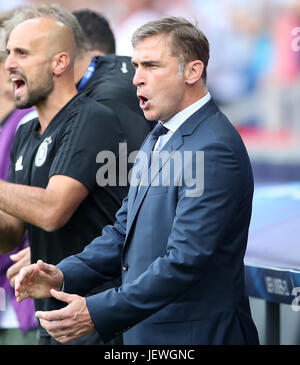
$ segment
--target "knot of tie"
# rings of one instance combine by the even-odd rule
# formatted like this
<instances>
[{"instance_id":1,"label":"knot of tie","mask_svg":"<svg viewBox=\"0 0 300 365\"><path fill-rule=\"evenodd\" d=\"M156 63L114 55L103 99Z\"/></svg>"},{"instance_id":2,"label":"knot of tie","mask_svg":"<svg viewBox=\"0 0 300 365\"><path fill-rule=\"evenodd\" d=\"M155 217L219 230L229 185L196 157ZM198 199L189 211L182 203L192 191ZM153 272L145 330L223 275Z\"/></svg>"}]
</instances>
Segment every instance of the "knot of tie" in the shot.
<instances>
[{"instance_id":1,"label":"knot of tie","mask_svg":"<svg viewBox=\"0 0 300 365\"><path fill-rule=\"evenodd\" d=\"M168 131L169 130L165 127L159 122L158 122L154 129L151 132L152 137L156 139L157 139L162 135L166 134Z\"/></svg>"}]
</instances>

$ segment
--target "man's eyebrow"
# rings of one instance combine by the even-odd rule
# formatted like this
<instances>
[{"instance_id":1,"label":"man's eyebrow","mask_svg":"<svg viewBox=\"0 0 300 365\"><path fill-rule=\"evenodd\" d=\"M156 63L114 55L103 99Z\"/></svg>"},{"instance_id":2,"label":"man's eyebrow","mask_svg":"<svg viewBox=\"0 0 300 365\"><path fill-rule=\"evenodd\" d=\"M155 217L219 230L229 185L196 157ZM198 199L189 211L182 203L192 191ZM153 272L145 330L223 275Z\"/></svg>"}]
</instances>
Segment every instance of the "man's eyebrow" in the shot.
<instances>
[{"instance_id":1,"label":"man's eyebrow","mask_svg":"<svg viewBox=\"0 0 300 365\"><path fill-rule=\"evenodd\" d=\"M27 53L29 52L29 50L25 48L21 47L16 47L15 50L17 51L21 51Z\"/></svg>"},{"instance_id":2,"label":"man's eyebrow","mask_svg":"<svg viewBox=\"0 0 300 365\"><path fill-rule=\"evenodd\" d=\"M6 52L9 53L13 50L16 54L17 53L19 52L28 54L29 52L29 50L25 48L21 47L17 46L19 47L11 47L9 50L7 47Z\"/></svg>"},{"instance_id":3,"label":"man's eyebrow","mask_svg":"<svg viewBox=\"0 0 300 365\"><path fill-rule=\"evenodd\" d=\"M154 60L144 60L146 61L141 61L140 64L144 66L156 64L160 63L159 62ZM131 62L133 65L134 66L138 64L135 60L132 60Z\"/></svg>"}]
</instances>

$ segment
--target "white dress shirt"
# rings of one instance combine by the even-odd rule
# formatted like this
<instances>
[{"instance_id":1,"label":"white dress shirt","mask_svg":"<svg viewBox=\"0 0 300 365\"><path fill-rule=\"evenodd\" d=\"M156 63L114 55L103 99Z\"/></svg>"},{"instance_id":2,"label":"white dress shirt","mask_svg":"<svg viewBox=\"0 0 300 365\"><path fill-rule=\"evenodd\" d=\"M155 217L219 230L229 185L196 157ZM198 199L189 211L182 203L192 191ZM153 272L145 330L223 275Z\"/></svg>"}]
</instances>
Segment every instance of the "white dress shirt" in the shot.
<instances>
[{"instance_id":1,"label":"white dress shirt","mask_svg":"<svg viewBox=\"0 0 300 365\"><path fill-rule=\"evenodd\" d=\"M206 95L178 113L173 116L170 120L165 123L159 122L163 124L163 126L169 130L166 134L159 137L154 147L154 151L158 151L163 148L163 147L179 127L193 114L207 103L211 98L211 96L209 92L208 91Z\"/></svg>"}]
</instances>

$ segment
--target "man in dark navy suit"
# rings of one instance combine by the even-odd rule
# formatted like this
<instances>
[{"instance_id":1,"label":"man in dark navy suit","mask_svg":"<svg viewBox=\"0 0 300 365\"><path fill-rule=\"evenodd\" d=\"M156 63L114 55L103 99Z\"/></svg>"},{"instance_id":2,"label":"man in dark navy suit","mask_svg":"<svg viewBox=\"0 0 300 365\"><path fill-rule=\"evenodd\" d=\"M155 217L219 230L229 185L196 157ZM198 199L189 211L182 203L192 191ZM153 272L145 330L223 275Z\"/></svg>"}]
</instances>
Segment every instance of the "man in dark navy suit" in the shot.
<instances>
[{"instance_id":1,"label":"man in dark navy suit","mask_svg":"<svg viewBox=\"0 0 300 365\"><path fill-rule=\"evenodd\" d=\"M16 283L16 294L19 302L27 297L53 297L68 304L61 310L36 313L43 327L60 342L64 343L96 330L105 342L119 333L123 333L124 344L188 345L205 344L258 344L257 332L251 316L248 299L244 292L244 267L243 260L246 247L252 206L253 180L251 165L244 145L236 130L215 104L205 86L209 51L208 41L201 31L183 18L167 17L146 24L138 29L133 36L134 52L132 62L136 70L134 80L141 107L147 119L160 121L145 141L137 157L129 192L117 214L115 224L104 228L102 235L91 242L80 254L71 256L55 266L42 261L21 270ZM82 296L96 286L122 273L122 285L87 298ZM152 148L154 152L149 160Z\"/></svg>"}]
</instances>

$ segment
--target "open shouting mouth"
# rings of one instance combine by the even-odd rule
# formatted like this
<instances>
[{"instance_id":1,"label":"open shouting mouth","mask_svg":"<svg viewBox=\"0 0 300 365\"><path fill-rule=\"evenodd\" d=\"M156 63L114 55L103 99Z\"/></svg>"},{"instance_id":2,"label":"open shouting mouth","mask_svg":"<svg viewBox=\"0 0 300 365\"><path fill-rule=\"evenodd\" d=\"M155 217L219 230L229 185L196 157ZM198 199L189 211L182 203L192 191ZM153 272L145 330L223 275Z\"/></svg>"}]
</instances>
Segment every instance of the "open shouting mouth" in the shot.
<instances>
[{"instance_id":1,"label":"open shouting mouth","mask_svg":"<svg viewBox=\"0 0 300 365\"><path fill-rule=\"evenodd\" d=\"M144 110L145 109L149 106L150 102L148 98L144 96L139 94L138 97L140 101L140 108Z\"/></svg>"},{"instance_id":2,"label":"open shouting mouth","mask_svg":"<svg viewBox=\"0 0 300 365\"><path fill-rule=\"evenodd\" d=\"M22 92L25 87L25 82L24 78L18 75L11 75L11 81L13 82L14 86L14 94L15 96L19 96Z\"/></svg>"}]
</instances>

